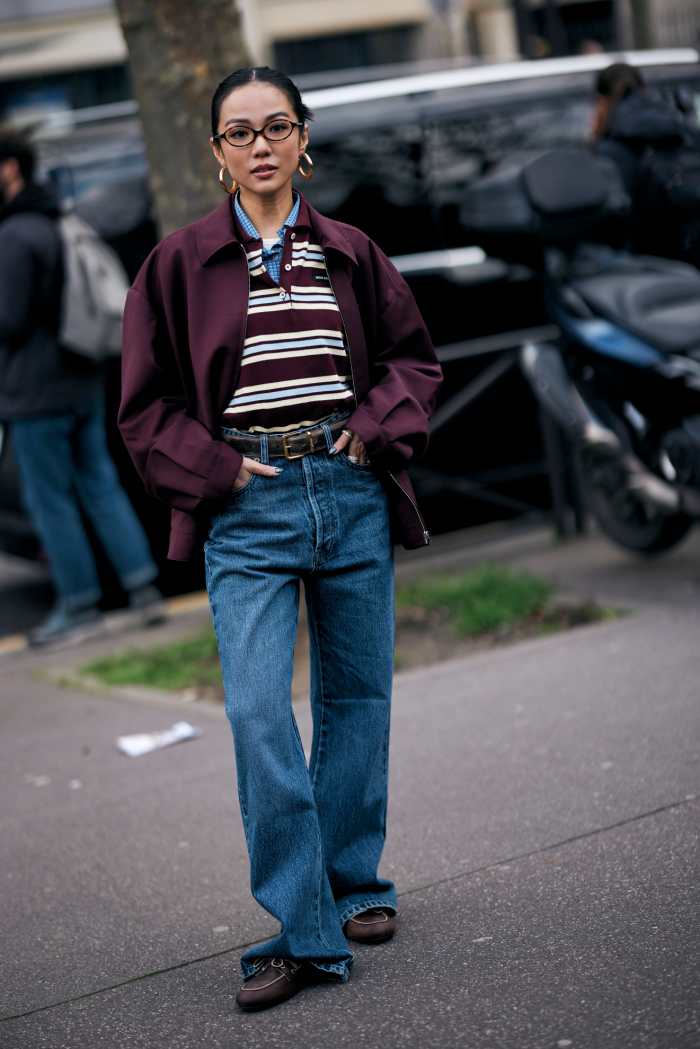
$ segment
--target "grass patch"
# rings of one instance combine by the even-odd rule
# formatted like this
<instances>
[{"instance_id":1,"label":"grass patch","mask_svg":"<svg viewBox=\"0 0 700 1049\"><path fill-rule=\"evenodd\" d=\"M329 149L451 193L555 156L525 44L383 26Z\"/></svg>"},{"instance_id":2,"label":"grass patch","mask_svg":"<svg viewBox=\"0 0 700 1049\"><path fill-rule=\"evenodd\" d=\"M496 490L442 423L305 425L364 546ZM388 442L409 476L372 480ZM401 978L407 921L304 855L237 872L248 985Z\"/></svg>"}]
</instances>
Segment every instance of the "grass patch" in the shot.
<instances>
[{"instance_id":1,"label":"grass patch","mask_svg":"<svg viewBox=\"0 0 700 1049\"><path fill-rule=\"evenodd\" d=\"M425 576L397 588L396 644L395 667L401 669L429 664L490 645L522 639L616 617L620 612L589 601L558 597L552 584L527 572L487 563L464 572ZM209 626L188 639L149 649L130 649L83 666L80 672L109 686L139 685L167 691L193 690L196 698L223 699L217 648L213 631ZM307 640L302 630L296 654L295 698L308 694Z\"/></svg>"},{"instance_id":2,"label":"grass patch","mask_svg":"<svg viewBox=\"0 0 700 1049\"><path fill-rule=\"evenodd\" d=\"M106 658L95 661L82 667L82 672L96 678L106 684L115 686L137 684L164 690L176 690L193 687L208 687L220 684L220 672L215 637L211 628L207 628L191 638L150 649L130 649Z\"/></svg>"},{"instance_id":3,"label":"grass patch","mask_svg":"<svg viewBox=\"0 0 700 1049\"><path fill-rule=\"evenodd\" d=\"M397 593L397 609L413 609L436 612L446 619L460 638L473 637L493 632L502 632L543 611L554 590L551 583L525 572L520 572L490 564L485 564L467 572L456 575L429 576L400 587Z\"/></svg>"}]
</instances>

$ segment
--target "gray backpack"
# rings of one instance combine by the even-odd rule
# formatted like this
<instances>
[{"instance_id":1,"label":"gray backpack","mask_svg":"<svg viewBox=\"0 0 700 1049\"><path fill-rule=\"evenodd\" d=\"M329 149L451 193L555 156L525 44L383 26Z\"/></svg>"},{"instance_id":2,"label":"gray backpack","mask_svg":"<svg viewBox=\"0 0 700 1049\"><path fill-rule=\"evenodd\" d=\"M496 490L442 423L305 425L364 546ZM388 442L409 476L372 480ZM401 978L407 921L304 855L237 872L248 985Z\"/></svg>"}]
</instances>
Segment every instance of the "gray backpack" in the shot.
<instances>
[{"instance_id":1,"label":"gray backpack","mask_svg":"<svg viewBox=\"0 0 700 1049\"><path fill-rule=\"evenodd\" d=\"M126 273L117 255L101 238L95 230L74 213L69 213L59 218L58 223L63 249L64 275L59 341L65 349L96 361L120 354L122 316L129 283Z\"/></svg>"}]
</instances>

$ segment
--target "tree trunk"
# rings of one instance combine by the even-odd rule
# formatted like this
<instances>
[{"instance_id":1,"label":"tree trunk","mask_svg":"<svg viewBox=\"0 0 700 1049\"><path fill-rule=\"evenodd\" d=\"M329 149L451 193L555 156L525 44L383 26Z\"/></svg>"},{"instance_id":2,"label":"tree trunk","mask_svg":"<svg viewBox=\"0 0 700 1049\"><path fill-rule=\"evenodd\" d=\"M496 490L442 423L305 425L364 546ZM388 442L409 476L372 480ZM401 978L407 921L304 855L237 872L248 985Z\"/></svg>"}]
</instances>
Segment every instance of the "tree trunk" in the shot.
<instances>
[{"instance_id":1,"label":"tree trunk","mask_svg":"<svg viewBox=\"0 0 700 1049\"><path fill-rule=\"evenodd\" d=\"M133 84L144 132L157 220L162 236L200 217L215 206L224 196L217 181L218 170L208 140L210 133L210 99L221 79L236 68L251 64L241 33L240 17L234 0L209 0L202 4L186 0L115 0L128 48Z\"/></svg>"}]
</instances>

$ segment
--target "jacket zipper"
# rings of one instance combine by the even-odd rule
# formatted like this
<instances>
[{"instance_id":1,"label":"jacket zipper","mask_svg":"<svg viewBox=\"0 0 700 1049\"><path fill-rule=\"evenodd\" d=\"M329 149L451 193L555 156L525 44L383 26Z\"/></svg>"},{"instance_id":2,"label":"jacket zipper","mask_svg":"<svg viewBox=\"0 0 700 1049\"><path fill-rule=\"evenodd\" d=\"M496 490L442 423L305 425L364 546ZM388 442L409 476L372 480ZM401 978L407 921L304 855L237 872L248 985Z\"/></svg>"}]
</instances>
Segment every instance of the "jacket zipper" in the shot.
<instances>
[{"instance_id":1,"label":"jacket zipper","mask_svg":"<svg viewBox=\"0 0 700 1049\"><path fill-rule=\"evenodd\" d=\"M354 377L350 341L348 336L347 329L337 297L328 265L326 263L326 269L329 281L338 309L347 347L347 354L350 367L350 372L354 398L357 407L357 396ZM431 541L430 533L426 526L425 522L415 501L405 490L392 472L387 470L387 474L397 486L401 492L410 502L415 512L423 532L424 544L429 545Z\"/></svg>"},{"instance_id":2,"label":"jacket zipper","mask_svg":"<svg viewBox=\"0 0 700 1049\"><path fill-rule=\"evenodd\" d=\"M403 494L410 502L416 514L421 526L423 532L424 544L429 545L431 541L431 535L426 526L425 522L417 505L411 496L405 490L392 472L387 469L387 473L398 487Z\"/></svg>"},{"instance_id":3,"label":"jacket zipper","mask_svg":"<svg viewBox=\"0 0 700 1049\"><path fill-rule=\"evenodd\" d=\"M243 257L243 261L246 269L248 284L248 291L247 304L242 337L239 349L239 367L234 386L234 393L240 380L240 372L245 341L247 336L248 314L250 298L251 284L250 272L247 261L247 257L243 245L239 243ZM225 411L225 408L220 414L220 420Z\"/></svg>"},{"instance_id":4,"label":"jacket zipper","mask_svg":"<svg viewBox=\"0 0 700 1049\"><path fill-rule=\"evenodd\" d=\"M240 380L240 372L247 333L248 320L250 305L251 281L250 270L248 264L247 256L243 244L240 244L247 276L248 286L248 291L246 311L242 339L240 346L240 357L239 370L236 382L236 388Z\"/></svg>"},{"instance_id":5,"label":"jacket zipper","mask_svg":"<svg viewBox=\"0 0 700 1049\"><path fill-rule=\"evenodd\" d=\"M326 270L331 288L336 302L347 347L347 355L349 363L351 381L354 399L357 407L357 395L355 383L350 343L345 323L335 290L329 267L326 262Z\"/></svg>"}]
</instances>

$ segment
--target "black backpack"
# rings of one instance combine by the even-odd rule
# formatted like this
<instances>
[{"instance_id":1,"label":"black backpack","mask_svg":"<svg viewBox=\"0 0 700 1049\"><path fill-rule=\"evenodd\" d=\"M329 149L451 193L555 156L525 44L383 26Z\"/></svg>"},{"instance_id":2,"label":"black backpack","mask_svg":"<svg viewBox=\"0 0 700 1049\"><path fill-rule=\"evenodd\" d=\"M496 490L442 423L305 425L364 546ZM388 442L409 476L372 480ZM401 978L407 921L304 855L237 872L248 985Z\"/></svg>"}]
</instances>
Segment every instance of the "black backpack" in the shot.
<instances>
[{"instance_id":1,"label":"black backpack","mask_svg":"<svg viewBox=\"0 0 700 1049\"><path fill-rule=\"evenodd\" d=\"M635 201L635 213L659 232L663 246L660 253L681 259L700 268L700 137L696 143L679 145L665 149L648 147L643 155L636 184Z\"/></svg>"},{"instance_id":2,"label":"black backpack","mask_svg":"<svg viewBox=\"0 0 700 1049\"><path fill-rule=\"evenodd\" d=\"M640 205L650 208L657 212L664 212L679 219L690 217L700 217L700 141L696 144L678 145L665 149L648 147L642 158L638 183L638 197Z\"/></svg>"}]
</instances>

